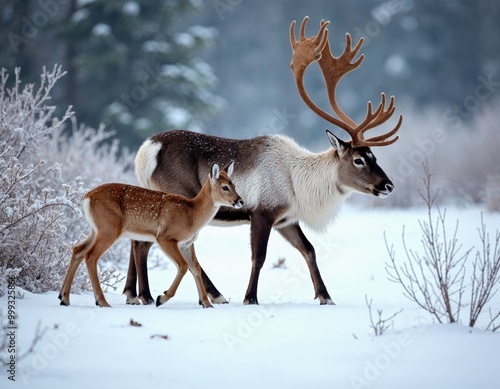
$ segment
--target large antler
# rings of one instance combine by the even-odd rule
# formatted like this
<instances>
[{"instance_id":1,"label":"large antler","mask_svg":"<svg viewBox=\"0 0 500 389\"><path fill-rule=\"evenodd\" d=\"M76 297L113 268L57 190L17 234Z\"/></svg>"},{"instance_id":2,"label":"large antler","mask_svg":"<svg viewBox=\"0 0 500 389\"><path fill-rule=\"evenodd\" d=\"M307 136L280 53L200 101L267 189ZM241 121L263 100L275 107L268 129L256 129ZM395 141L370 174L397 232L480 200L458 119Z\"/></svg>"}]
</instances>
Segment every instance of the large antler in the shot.
<instances>
[{"instance_id":1,"label":"large antler","mask_svg":"<svg viewBox=\"0 0 500 389\"><path fill-rule=\"evenodd\" d=\"M293 53L291 66L300 95L307 105L317 114L329 122L340 127L350 135L353 147L368 146L384 146L394 143L399 136L390 139L399 129L402 123L401 114L395 127L387 133L367 139L364 138L364 133L368 130L384 123L392 116L395 110L394 97L391 96L389 107L385 109L386 99L385 94L381 94L381 102L373 113L372 104L368 101L367 114L362 123L358 125L347 115L341 110L336 101L336 88L341 78L346 74L360 66L364 58L363 54L354 62L352 62L358 53L363 43L363 39L361 37L353 49L350 35L346 33L346 45L342 54L338 57L334 57L331 53L328 37L328 21L321 21L319 33L315 36L307 39L305 35L305 29L308 19L307 15L301 23L299 41L296 40L294 31L296 22L292 22L290 28L290 39ZM329 114L314 104L305 91L303 77L308 66L315 61L319 63L325 82L329 101L332 108L339 119Z\"/></svg>"}]
</instances>

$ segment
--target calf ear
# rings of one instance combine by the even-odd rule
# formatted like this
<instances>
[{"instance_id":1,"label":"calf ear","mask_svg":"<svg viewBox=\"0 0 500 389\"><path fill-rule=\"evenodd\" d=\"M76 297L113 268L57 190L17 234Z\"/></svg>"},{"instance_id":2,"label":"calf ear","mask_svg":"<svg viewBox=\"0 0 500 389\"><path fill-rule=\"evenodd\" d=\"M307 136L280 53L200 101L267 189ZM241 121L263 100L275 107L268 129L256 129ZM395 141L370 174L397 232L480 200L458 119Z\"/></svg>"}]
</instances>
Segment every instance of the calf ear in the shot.
<instances>
[{"instance_id":1,"label":"calf ear","mask_svg":"<svg viewBox=\"0 0 500 389\"><path fill-rule=\"evenodd\" d=\"M211 168L211 175L210 173L211 181L214 183L219 179L220 171L219 165L216 163L214 163Z\"/></svg>"},{"instance_id":2,"label":"calf ear","mask_svg":"<svg viewBox=\"0 0 500 389\"><path fill-rule=\"evenodd\" d=\"M343 141L337 137L332 133L326 129L326 133L332 146L336 149L340 157L344 154L348 147L347 143Z\"/></svg>"},{"instance_id":3,"label":"calf ear","mask_svg":"<svg viewBox=\"0 0 500 389\"><path fill-rule=\"evenodd\" d=\"M231 177L233 173L234 169L234 161L231 161L229 165L224 168L224 170L228 176L229 177Z\"/></svg>"}]
</instances>

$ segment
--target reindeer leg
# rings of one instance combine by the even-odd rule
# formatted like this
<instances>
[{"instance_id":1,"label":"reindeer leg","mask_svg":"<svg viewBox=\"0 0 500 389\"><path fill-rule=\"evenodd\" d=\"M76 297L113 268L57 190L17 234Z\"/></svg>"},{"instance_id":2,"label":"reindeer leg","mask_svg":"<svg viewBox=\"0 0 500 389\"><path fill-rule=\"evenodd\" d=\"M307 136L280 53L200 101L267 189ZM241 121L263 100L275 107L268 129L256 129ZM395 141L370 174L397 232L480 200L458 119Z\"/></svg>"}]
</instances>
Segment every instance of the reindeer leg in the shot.
<instances>
[{"instance_id":1,"label":"reindeer leg","mask_svg":"<svg viewBox=\"0 0 500 389\"><path fill-rule=\"evenodd\" d=\"M147 242L131 241L131 251L126 282L123 292L127 297L126 304L138 305L141 301L145 306L154 302L153 296L151 296L148 279L147 264L148 254L152 244L151 242ZM137 278L139 282L139 297L137 294L136 283L137 285Z\"/></svg>"},{"instance_id":2,"label":"reindeer leg","mask_svg":"<svg viewBox=\"0 0 500 389\"><path fill-rule=\"evenodd\" d=\"M248 287L245 295L244 304L258 304L257 293L258 281L261 269L264 263L266 257L268 241L273 223L270 218L263 214L256 212L251 217L251 239L252 261L252 269Z\"/></svg>"},{"instance_id":3,"label":"reindeer leg","mask_svg":"<svg viewBox=\"0 0 500 389\"><path fill-rule=\"evenodd\" d=\"M316 256L314 248L305 236L298 224L293 224L277 230L288 242L302 254L309 268L315 291L315 298L319 298L321 305L335 305L331 298L321 277L319 269L317 265Z\"/></svg>"},{"instance_id":4,"label":"reindeer leg","mask_svg":"<svg viewBox=\"0 0 500 389\"><path fill-rule=\"evenodd\" d=\"M140 301L137 296L137 290L136 286L137 282L137 272L135 264L135 259L134 250L135 246L138 242L131 240L131 246L129 264L126 281L124 289L122 293L126 295L126 304L139 305Z\"/></svg>"},{"instance_id":5,"label":"reindeer leg","mask_svg":"<svg viewBox=\"0 0 500 389\"><path fill-rule=\"evenodd\" d=\"M201 275L202 281L207 293L211 300L213 304L227 304L228 302L226 298L221 294L212 282L208 276L205 272L203 268L200 267L201 271Z\"/></svg>"}]
</instances>

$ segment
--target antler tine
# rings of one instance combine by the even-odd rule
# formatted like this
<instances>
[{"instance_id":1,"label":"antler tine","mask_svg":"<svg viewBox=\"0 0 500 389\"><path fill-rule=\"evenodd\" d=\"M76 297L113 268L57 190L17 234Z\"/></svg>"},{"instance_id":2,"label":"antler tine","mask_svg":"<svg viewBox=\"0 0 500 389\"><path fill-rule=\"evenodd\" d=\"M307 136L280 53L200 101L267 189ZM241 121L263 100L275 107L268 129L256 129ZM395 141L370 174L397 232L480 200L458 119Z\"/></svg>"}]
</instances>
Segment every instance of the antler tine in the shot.
<instances>
[{"instance_id":1,"label":"antler tine","mask_svg":"<svg viewBox=\"0 0 500 389\"><path fill-rule=\"evenodd\" d=\"M352 48L352 41L351 37L349 33L346 33L346 44L344 49L344 53L340 56L344 56L346 53L346 59L350 62L358 53L362 46L364 42L364 38L362 37L361 36L354 48ZM364 55L362 54L359 59L355 62L351 64L352 66L353 67L349 70L353 70L359 66L364 59Z\"/></svg>"},{"instance_id":2,"label":"antler tine","mask_svg":"<svg viewBox=\"0 0 500 389\"><path fill-rule=\"evenodd\" d=\"M299 39L301 40L306 39L305 34L305 30L307 23L309 19L309 17L307 16L305 16L301 24L300 28Z\"/></svg>"},{"instance_id":3,"label":"antler tine","mask_svg":"<svg viewBox=\"0 0 500 389\"><path fill-rule=\"evenodd\" d=\"M319 43L317 47L317 51L319 55L318 60L321 58L322 53L328 42L328 31L326 28L330 22L326 21L320 29L319 33L316 37L316 42L319 38L320 39Z\"/></svg>"},{"instance_id":4,"label":"antler tine","mask_svg":"<svg viewBox=\"0 0 500 389\"><path fill-rule=\"evenodd\" d=\"M293 20L290 26L290 41L293 51L297 46L297 41L295 35L295 28L296 22L297 21Z\"/></svg>"},{"instance_id":5,"label":"antler tine","mask_svg":"<svg viewBox=\"0 0 500 389\"><path fill-rule=\"evenodd\" d=\"M375 146L384 146L389 145L395 142L399 137L397 136L392 139L388 139L398 132L402 124L403 119L402 115L399 115L398 121L395 126L392 130L384 134L372 137L367 139L363 139L363 135L364 131L357 133L356 141L353 140L353 146L358 147L364 146L368 147Z\"/></svg>"},{"instance_id":6,"label":"antler tine","mask_svg":"<svg viewBox=\"0 0 500 389\"><path fill-rule=\"evenodd\" d=\"M397 136L392 139L386 140L398 132L402 124L403 118L400 114L398 121L395 127L389 132L385 134L378 136L373 137L365 140L363 140L363 146L371 147L372 146L386 146L391 144L395 142L400 138Z\"/></svg>"},{"instance_id":7,"label":"antler tine","mask_svg":"<svg viewBox=\"0 0 500 389\"><path fill-rule=\"evenodd\" d=\"M395 111L395 101L394 96L391 96L389 107L385 110L386 97L384 93L381 93L381 102L378 107L376 111L372 114L370 118L367 116L364 122L357 128L363 132L363 133L370 129L382 124L386 121L392 116Z\"/></svg>"},{"instance_id":8,"label":"antler tine","mask_svg":"<svg viewBox=\"0 0 500 389\"><path fill-rule=\"evenodd\" d=\"M401 115L395 127L387 133L377 136L372 137L368 139L364 139L364 134L367 130L383 123L391 117L395 110L395 101L394 96L391 96L390 102L388 108L385 110L386 98L385 93L381 93L381 102L375 112L372 112L372 105L370 101L368 104L367 113L365 119L357 128L353 129L351 137L353 138L352 144L357 147L364 146L385 146L394 143L398 138L398 137L388 140L387 139L394 135L399 129L402 123L402 117Z\"/></svg>"}]
</instances>

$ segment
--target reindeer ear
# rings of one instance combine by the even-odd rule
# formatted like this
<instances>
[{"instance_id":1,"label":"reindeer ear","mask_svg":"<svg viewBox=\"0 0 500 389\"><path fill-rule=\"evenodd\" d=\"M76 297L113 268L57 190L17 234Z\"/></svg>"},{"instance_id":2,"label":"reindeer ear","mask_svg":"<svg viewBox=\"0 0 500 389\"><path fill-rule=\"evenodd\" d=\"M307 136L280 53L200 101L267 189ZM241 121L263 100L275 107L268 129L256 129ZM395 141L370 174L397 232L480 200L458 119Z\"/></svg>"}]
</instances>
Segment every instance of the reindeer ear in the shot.
<instances>
[{"instance_id":1,"label":"reindeer ear","mask_svg":"<svg viewBox=\"0 0 500 389\"><path fill-rule=\"evenodd\" d=\"M216 163L214 163L211 168L211 174L210 172L211 181L214 183L219 179L220 171L219 165Z\"/></svg>"},{"instance_id":2,"label":"reindeer ear","mask_svg":"<svg viewBox=\"0 0 500 389\"><path fill-rule=\"evenodd\" d=\"M231 161L229 165L224 168L224 170L228 176L229 177L231 177L233 173L234 169L234 161Z\"/></svg>"},{"instance_id":3,"label":"reindeer ear","mask_svg":"<svg viewBox=\"0 0 500 389\"><path fill-rule=\"evenodd\" d=\"M347 149L347 143L341 140L328 130L326 130L326 133L332 146L336 149L340 157L342 157L342 156Z\"/></svg>"}]
</instances>

